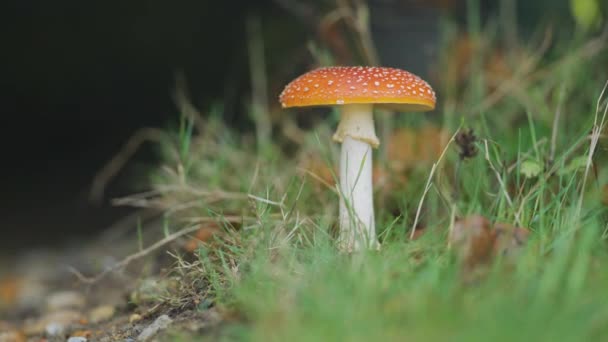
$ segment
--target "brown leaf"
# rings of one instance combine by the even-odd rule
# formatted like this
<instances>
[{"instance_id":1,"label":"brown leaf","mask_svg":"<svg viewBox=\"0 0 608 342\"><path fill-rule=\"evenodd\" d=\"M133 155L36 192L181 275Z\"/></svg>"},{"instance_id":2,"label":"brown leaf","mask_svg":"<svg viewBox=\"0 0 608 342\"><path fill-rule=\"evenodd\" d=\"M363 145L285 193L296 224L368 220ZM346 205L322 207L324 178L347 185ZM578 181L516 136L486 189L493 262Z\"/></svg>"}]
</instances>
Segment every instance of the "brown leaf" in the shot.
<instances>
[{"instance_id":1,"label":"brown leaf","mask_svg":"<svg viewBox=\"0 0 608 342\"><path fill-rule=\"evenodd\" d=\"M305 170L309 174L307 175L319 181L315 183L322 183L328 186L334 186L335 183L330 166L322 157L317 154L311 153L307 153L301 157L300 165L301 169ZM336 167L333 171L334 171L337 176L338 171Z\"/></svg>"},{"instance_id":2,"label":"brown leaf","mask_svg":"<svg viewBox=\"0 0 608 342\"><path fill-rule=\"evenodd\" d=\"M443 128L428 124L424 126L419 130L416 143L418 147L417 152L417 161L429 164L436 162L449 140L449 133Z\"/></svg>"},{"instance_id":3,"label":"brown leaf","mask_svg":"<svg viewBox=\"0 0 608 342\"><path fill-rule=\"evenodd\" d=\"M416 135L412 130L405 128L394 131L387 143L387 157L391 169L399 171L405 170L413 165L416 159Z\"/></svg>"},{"instance_id":4,"label":"brown leaf","mask_svg":"<svg viewBox=\"0 0 608 342\"><path fill-rule=\"evenodd\" d=\"M411 169L420 164L427 165L437 161L449 139L449 135L446 130L431 124L428 124L418 129L402 128L394 131L387 143L387 155L390 168L396 171L403 171Z\"/></svg>"},{"instance_id":5,"label":"brown leaf","mask_svg":"<svg viewBox=\"0 0 608 342\"><path fill-rule=\"evenodd\" d=\"M12 305L16 301L20 285L20 281L18 278L11 276L0 280L0 305Z\"/></svg>"},{"instance_id":6,"label":"brown leaf","mask_svg":"<svg viewBox=\"0 0 608 342\"><path fill-rule=\"evenodd\" d=\"M373 167L372 180L374 189L380 189L384 192L396 191L394 190L405 186L407 179L405 173L400 171L392 170L382 166L381 164L376 163Z\"/></svg>"},{"instance_id":7,"label":"brown leaf","mask_svg":"<svg viewBox=\"0 0 608 342\"><path fill-rule=\"evenodd\" d=\"M501 255L511 259L517 256L528 240L530 232L527 228L518 227L505 223L496 223L494 227L496 234L496 239L494 243L493 250L494 255L498 256Z\"/></svg>"},{"instance_id":8,"label":"brown leaf","mask_svg":"<svg viewBox=\"0 0 608 342\"><path fill-rule=\"evenodd\" d=\"M456 222L450 236L450 242L454 250L463 261L466 269L469 270L481 265L486 264L494 258L499 256L506 257L507 261L512 263L520 253L529 238L530 233L528 229L511 225L506 223L499 223L493 224L487 219L480 215L471 215Z\"/></svg>"},{"instance_id":9,"label":"brown leaf","mask_svg":"<svg viewBox=\"0 0 608 342\"><path fill-rule=\"evenodd\" d=\"M201 243L206 243L211 241L214 236L220 232L219 226L215 223L205 223L200 229L196 231L191 239L187 241L184 247L186 251L190 252L194 252L198 248Z\"/></svg>"},{"instance_id":10,"label":"brown leaf","mask_svg":"<svg viewBox=\"0 0 608 342\"><path fill-rule=\"evenodd\" d=\"M489 220L480 215L472 215L456 221L449 238L452 247L464 263L465 267L469 269L479 265L485 264L491 260L494 243L496 236L495 232L491 228L491 224Z\"/></svg>"},{"instance_id":11,"label":"brown leaf","mask_svg":"<svg viewBox=\"0 0 608 342\"><path fill-rule=\"evenodd\" d=\"M420 238L427 232L426 229L427 228L422 227L421 228L417 228L414 232L413 237L412 235L411 240L416 240Z\"/></svg>"}]
</instances>

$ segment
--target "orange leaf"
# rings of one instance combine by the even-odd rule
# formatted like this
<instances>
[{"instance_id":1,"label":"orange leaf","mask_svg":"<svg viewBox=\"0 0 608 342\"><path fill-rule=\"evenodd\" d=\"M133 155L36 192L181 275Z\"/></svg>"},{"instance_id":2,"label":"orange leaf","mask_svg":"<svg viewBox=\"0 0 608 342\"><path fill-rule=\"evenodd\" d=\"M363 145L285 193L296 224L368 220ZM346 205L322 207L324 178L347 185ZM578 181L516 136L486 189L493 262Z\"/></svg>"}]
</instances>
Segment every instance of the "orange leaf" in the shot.
<instances>
[{"instance_id":1,"label":"orange leaf","mask_svg":"<svg viewBox=\"0 0 608 342\"><path fill-rule=\"evenodd\" d=\"M478 265L487 263L490 259L492 255L494 243L496 236L495 232L491 228L491 224L489 220L482 216L478 215L472 215L455 222L450 238L451 245L462 260L467 268L471 268Z\"/></svg>"},{"instance_id":2,"label":"orange leaf","mask_svg":"<svg viewBox=\"0 0 608 342\"><path fill-rule=\"evenodd\" d=\"M4 303L5 304L10 305L14 303L17 297L20 284L20 280L15 277L8 277L0 280L0 304Z\"/></svg>"},{"instance_id":3,"label":"orange leaf","mask_svg":"<svg viewBox=\"0 0 608 342\"><path fill-rule=\"evenodd\" d=\"M184 247L188 252L194 252L198 248L201 243L206 243L212 240L213 236L220 232L219 227L214 223L208 223L201 226L201 228L195 232L192 238L188 241L186 243Z\"/></svg>"},{"instance_id":4,"label":"orange leaf","mask_svg":"<svg viewBox=\"0 0 608 342\"><path fill-rule=\"evenodd\" d=\"M496 223L494 227L496 232L496 239L493 248L494 255L502 255L508 257L515 257L523 247L527 241L530 233L528 229L520 227L515 227L509 224L503 223Z\"/></svg>"}]
</instances>

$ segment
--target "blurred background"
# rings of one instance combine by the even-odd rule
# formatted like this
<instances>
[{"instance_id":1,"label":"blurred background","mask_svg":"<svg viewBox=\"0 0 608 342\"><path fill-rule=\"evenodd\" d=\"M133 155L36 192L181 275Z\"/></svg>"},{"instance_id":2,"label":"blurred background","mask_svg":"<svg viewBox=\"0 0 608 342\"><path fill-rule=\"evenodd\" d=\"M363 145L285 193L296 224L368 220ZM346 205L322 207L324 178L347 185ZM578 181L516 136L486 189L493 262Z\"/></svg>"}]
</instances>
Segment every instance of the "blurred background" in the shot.
<instances>
[{"instance_id":1,"label":"blurred background","mask_svg":"<svg viewBox=\"0 0 608 342\"><path fill-rule=\"evenodd\" d=\"M469 57L472 43L463 32L483 23L467 20L472 9L481 11L483 20L493 20L506 34L501 44L507 51L512 41L542 36L541 27L551 26L554 34L576 35L583 31L597 31L606 12L602 0L495 0L375 0L361 1L247 0L233 1L185 0L173 2L153 0L107 1L45 0L5 0L1 6L1 106L0 230L0 249L4 254L35 246L45 246L80 238L104 228L132 210L110 206L110 198L138 190L146 181L146 171L156 166L157 154L153 143L144 143L109 183L103 195L91 200L91 188L95 177L133 135L147 126L163 129L177 125L180 111L176 90L187 94L193 105L204 113L218 107L225 121L245 134L253 130L251 113L257 104L270 114L270 120L281 114L276 98L283 86L294 77L318 65L320 60L335 64L376 64L403 68L418 74L433 83L440 77L458 77L458 69ZM451 29L461 42L447 51L439 33ZM439 75L436 64L452 58L456 75Z\"/></svg>"}]
</instances>

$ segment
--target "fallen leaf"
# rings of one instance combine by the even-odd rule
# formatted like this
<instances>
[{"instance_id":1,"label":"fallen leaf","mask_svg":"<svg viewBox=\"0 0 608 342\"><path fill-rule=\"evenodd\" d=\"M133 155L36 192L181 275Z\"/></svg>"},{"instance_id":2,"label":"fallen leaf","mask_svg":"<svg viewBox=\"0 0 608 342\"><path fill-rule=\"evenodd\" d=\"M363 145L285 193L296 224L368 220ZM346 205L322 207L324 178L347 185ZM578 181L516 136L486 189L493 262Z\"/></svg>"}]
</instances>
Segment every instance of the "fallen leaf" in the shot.
<instances>
[{"instance_id":1,"label":"fallen leaf","mask_svg":"<svg viewBox=\"0 0 608 342\"><path fill-rule=\"evenodd\" d=\"M375 164L373 167L372 180L373 186L375 190L379 190L383 192L394 191L395 189L402 188L405 186L407 179L404 172L393 170L388 169L380 164Z\"/></svg>"},{"instance_id":2,"label":"fallen leaf","mask_svg":"<svg viewBox=\"0 0 608 342\"><path fill-rule=\"evenodd\" d=\"M335 183L332 172L331 165L328 165L327 161L317 154L311 153L306 153L300 157L300 168L306 172L307 176L311 177L316 180L314 183L319 184L323 187L330 186L328 187L333 187ZM338 172L336 167L333 171L337 176Z\"/></svg>"},{"instance_id":3,"label":"fallen leaf","mask_svg":"<svg viewBox=\"0 0 608 342\"><path fill-rule=\"evenodd\" d=\"M489 220L480 215L472 215L456 221L449 238L450 243L452 248L463 262L466 268L470 269L476 266L489 262L492 256L493 248L496 235Z\"/></svg>"},{"instance_id":4,"label":"fallen leaf","mask_svg":"<svg viewBox=\"0 0 608 342\"><path fill-rule=\"evenodd\" d=\"M391 134L387 143L387 159L391 169L400 171L404 170L413 164L416 159L416 135L412 130L405 128L396 130Z\"/></svg>"},{"instance_id":5,"label":"fallen leaf","mask_svg":"<svg viewBox=\"0 0 608 342\"><path fill-rule=\"evenodd\" d=\"M190 252L194 252L198 248L201 243L205 243L211 241L214 235L215 235L221 231L216 223L207 223L202 225L200 229L196 231L191 239L187 241L184 247L186 251Z\"/></svg>"},{"instance_id":6,"label":"fallen leaf","mask_svg":"<svg viewBox=\"0 0 608 342\"><path fill-rule=\"evenodd\" d=\"M437 126L428 124L420 128L416 137L417 152L415 161L424 163L431 164L437 161L448 142L450 137L447 130Z\"/></svg>"},{"instance_id":7,"label":"fallen leaf","mask_svg":"<svg viewBox=\"0 0 608 342\"><path fill-rule=\"evenodd\" d=\"M466 269L469 270L481 265L486 264L495 257L505 257L508 262L514 262L516 258L521 252L529 238L530 232L528 229L511 225L506 223L499 223L493 224L486 218L480 215L472 215L455 222L453 229L450 235L449 240L453 249L464 263Z\"/></svg>"},{"instance_id":8,"label":"fallen leaf","mask_svg":"<svg viewBox=\"0 0 608 342\"><path fill-rule=\"evenodd\" d=\"M512 259L517 256L525 245L529 237L530 233L528 229L511 225L506 223L497 223L493 226L496 233L496 239L493 248L493 254L497 256L503 256Z\"/></svg>"},{"instance_id":9,"label":"fallen leaf","mask_svg":"<svg viewBox=\"0 0 608 342\"><path fill-rule=\"evenodd\" d=\"M412 235L411 240L416 240L422 237L426 232L426 228L420 227L422 228L417 228L414 232L413 237Z\"/></svg>"},{"instance_id":10,"label":"fallen leaf","mask_svg":"<svg viewBox=\"0 0 608 342\"><path fill-rule=\"evenodd\" d=\"M14 304L17 298L20 285L20 279L11 276L0 280L0 305L10 305Z\"/></svg>"}]
</instances>

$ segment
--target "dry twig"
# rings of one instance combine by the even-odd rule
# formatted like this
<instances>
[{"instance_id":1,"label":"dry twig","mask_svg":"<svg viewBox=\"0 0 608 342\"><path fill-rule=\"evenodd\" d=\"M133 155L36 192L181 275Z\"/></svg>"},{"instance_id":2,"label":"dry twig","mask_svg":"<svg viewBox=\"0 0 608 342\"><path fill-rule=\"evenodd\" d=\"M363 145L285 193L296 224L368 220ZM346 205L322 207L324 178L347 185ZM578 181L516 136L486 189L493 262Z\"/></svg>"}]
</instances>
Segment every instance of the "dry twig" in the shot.
<instances>
[{"instance_id":1,"label":"dry twig","mask_svg":"<svg viewBox=\"0 0 608 342\"><path fill-rule=\"evenodd\" d=\"M146 256L160 248L174 241L183 236L194 232L200 229L200 225L196 224L169 235L146 248L136 253L132 254L96 275L92 277L87 277L73 267L68 267L68 271L75 275L83 283L90 285L97 283L111 273L127 266L132 262Z\"/></svg>"},{"instance_id":2,"label":"dry twig","mask_svg":"<svg viewBox=\"0 0 608 342\"><path fill-rule=\"evenodd\" d=\"M452 136L447 143L437 161L433 164L428 178L424 189L423 194L419 202L414 222L411 230L410 237L410 241L414 238L416 231L416 227L419 221L423 203L426 196L431 187L433 178L439 163L443 160L444 156L452 142L454 141L456 136L459 133L460 127Z\"/></svg>"},{"instance_id":3,"label":"dry twig","mask_svg":"<svg viewBox=\"0 0 608 342\"><path fill-rule=\"evenodd\" d=\"M129 160L139 149L144 142L154 142L159 143L168 137L165 132L159 129L147 127L148 128L143 128L135 132L121 149L94 177L89 195L89 199L98 204L103 200L104 193L108 183L111 182L118 173L125 165Z\"/></svg>"}]
</instances>

